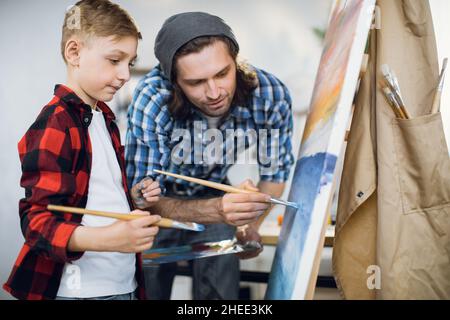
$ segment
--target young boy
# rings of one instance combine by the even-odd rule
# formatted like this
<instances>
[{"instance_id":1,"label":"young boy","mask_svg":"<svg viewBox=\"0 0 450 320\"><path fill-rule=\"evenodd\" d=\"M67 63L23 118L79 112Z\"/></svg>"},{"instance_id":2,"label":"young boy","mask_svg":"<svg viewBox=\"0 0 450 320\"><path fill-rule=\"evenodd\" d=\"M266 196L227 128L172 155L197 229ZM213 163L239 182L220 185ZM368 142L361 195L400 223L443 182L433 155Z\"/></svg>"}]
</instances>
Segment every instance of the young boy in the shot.
<instances>
[{"instance_id":1,"label":"young boy","mask_svg":"<svg viewBox=\"0 0 450 320\"><path fill-rule=\"evenodd\" d=\"M53 98L44 108L19 143L18 147L22 168L21 186L25 188L25 198L20 200L19 207L21 226L25 241L4 289L19 299L133 299L137 286L139 298L144 298L141 274L140 252L150 248L159 229L154 225L161 218L136 209L130 214L141 214L142 218L130 221L118 221L106 218L48 211L47 204L54 204L78 207L96 210L127 213L131 211L133 204L126 185L123 149L113 113L103 101L110 101L123 84L130 79L130 67L136 58L137 42L142 37L129 15L117 5L105 0L81 0L66 13L62 34L61 51L67 67L67 85L56 85ZM148 179L139 184L139 190L133 190L133 199L145 198L149 202L157 202L160 191L157 183Z\"/></svg>"}]
</instances>

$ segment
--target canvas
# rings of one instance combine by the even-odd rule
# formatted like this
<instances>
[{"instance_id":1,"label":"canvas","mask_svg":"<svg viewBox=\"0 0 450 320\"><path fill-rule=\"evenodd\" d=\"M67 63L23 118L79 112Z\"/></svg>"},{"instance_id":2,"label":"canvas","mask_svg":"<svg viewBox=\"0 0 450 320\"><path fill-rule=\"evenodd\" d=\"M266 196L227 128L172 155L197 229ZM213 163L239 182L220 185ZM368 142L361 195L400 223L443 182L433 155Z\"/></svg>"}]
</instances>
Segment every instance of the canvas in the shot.
<instances>
[{"instance_id":1,"label":"canvas","mask_svg":"<svg viewBox=\"0 0 450 320\"><path fill-rule=\"evenodd\" d=\"M266 299L312 299L315 285L328 213L333 194L336 163L344 144L345 133L351 113L352 102L356 89L362 60L375 5L375 0L342 0L337 2L333 10L324 42L324 46L313 92L310 108L305 127L288 200L298 204L298 210L287 207L269 279L266 295Z\"/></svg>"}]
</instances>

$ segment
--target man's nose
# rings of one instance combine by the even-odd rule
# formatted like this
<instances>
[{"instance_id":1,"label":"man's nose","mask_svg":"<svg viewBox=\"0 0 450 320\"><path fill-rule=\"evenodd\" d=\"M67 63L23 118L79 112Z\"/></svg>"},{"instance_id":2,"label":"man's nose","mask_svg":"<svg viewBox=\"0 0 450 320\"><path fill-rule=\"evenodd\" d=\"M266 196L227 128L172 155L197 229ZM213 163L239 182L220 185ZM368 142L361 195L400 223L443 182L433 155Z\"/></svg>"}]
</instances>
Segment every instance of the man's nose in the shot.
<instances>
[{"instance_id":1,"label":"man's nose","mask_svg":"<svg viewBox=\"0 0 450 320\"><path fill-rule=\"evenodd\" d=\"M211 100L215 100L219 98L220 94L220 91L215 81L213 80L209 80L207 83L207 87L206 94L207 98Z\"/></svg>"}]
</instances>

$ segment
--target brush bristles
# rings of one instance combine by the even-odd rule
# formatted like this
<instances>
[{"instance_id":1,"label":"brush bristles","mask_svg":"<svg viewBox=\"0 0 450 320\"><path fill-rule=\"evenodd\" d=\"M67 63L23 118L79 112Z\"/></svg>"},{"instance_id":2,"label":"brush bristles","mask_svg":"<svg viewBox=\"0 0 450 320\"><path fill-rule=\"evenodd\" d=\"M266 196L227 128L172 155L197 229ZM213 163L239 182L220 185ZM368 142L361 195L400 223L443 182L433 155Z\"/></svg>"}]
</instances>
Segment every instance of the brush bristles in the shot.
<instances>
[{"instance_id":1,"label":"brush bristles","mask_svg":"<svg viewBox=\"0 0 450 320\"><path fill-rule=\"evenodd\" d=\"M390 69L388 65L387 64L383 64L381 67L381 69L383 76L388 77L390 73Z\"/></svg>"}]
</instances>

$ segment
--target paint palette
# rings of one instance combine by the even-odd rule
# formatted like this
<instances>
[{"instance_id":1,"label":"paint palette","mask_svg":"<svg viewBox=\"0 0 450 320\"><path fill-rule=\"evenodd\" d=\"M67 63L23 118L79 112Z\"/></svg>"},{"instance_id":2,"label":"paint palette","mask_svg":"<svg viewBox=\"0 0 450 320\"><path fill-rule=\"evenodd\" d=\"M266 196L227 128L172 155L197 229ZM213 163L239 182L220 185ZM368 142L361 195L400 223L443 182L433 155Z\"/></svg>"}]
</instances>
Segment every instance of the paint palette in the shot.
<instances>
[{"instance_id":1,"label":"paint palette","mask_svg":"<svg viewBox=\"0 0 450 320\"><path fill-rule=\"evenodd\" d=\"M238 243L236 239L227 239L217 242L207 242L167 248L163 248L151 249L144 252L142 256L144 265L160 264L185 260L190 260L214 256L229 254L259 250L262 246L257 242L252 241L244 244Z\"/></svg>"}]
</instances>

